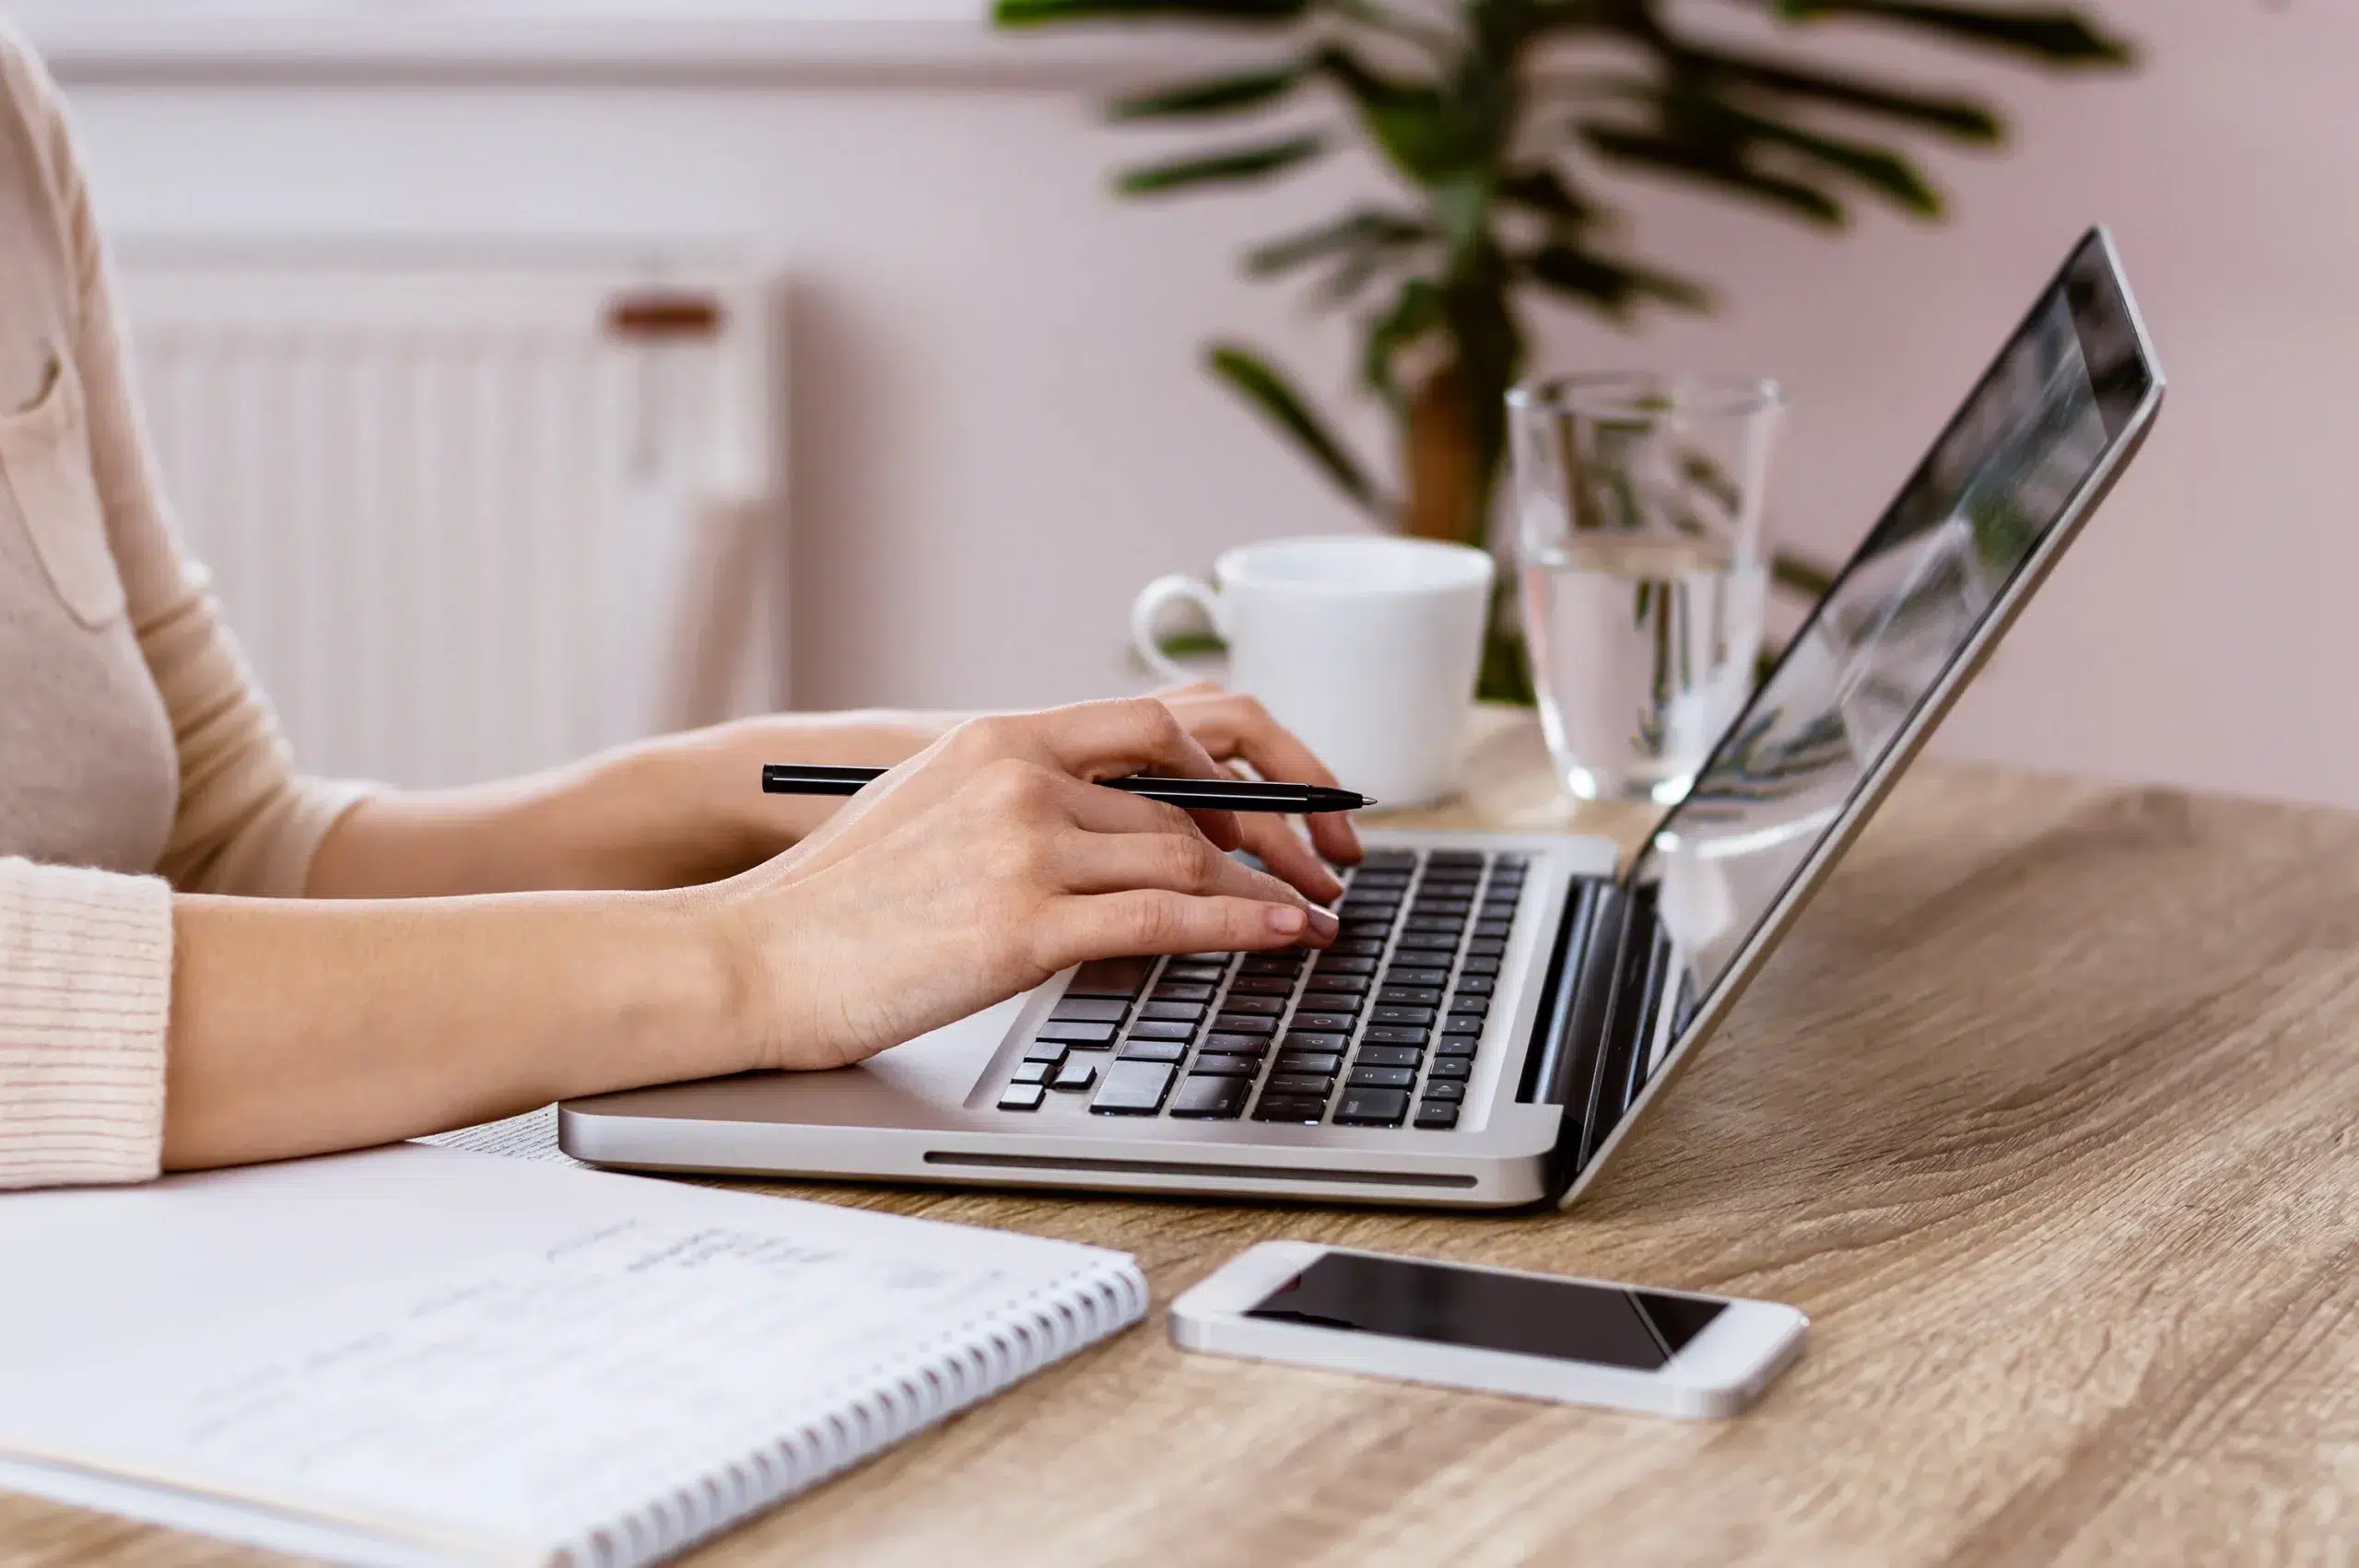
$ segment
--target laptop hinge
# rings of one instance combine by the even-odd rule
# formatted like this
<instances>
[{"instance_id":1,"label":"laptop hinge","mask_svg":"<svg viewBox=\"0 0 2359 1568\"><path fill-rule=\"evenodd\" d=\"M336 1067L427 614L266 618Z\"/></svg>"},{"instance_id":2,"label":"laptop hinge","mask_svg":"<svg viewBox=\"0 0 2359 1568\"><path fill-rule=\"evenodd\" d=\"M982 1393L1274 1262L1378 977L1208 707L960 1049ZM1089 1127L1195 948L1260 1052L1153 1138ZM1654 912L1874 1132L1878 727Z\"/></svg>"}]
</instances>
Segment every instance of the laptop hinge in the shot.
<instances>
[{"instance_id":1,"label":"laptop hinge","mask_svg":"<svg viewBox=\"0 0 2359 1568\"><path fill-rule=\"evenodd\" d=\"M1642 1077L1644 1047L1671 969L1669 946L1657 915L1655 890L1615 883L1603 887L1584 949L1553 978L1564 993L1556 1016L1563 1025L1533 1058L1547 1059L1553 1091L1547 1098L1563 1108L1560 1130L1548 1162L1547 1189L1553 1199L1567 1190L1623 1113Z\"/></svg>"}]
</instances>

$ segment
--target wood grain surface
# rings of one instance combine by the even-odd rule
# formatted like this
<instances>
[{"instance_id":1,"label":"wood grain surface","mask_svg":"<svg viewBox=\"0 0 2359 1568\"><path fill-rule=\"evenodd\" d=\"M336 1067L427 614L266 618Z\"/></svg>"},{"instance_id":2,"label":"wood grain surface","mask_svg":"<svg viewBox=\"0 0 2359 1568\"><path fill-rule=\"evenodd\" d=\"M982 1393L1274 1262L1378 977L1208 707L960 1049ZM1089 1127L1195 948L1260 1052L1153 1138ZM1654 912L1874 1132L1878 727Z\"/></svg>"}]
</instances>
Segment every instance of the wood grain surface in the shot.
<instances>
[{"instance_id":1,"label":"wood grain surface","mask_svg":"<svg viewBox=\"0 0 2359 1568\"><path fill-rule=\"evenodd\" d=\"M1151 1321L724 1539L691 1560L707 1565L1056 1563L2331 1563L2359 1561L2359 818L2323 811L1923 764L1908 778L1699 1061L1575 1211L1487 1218L1262 1204L842 1188L775 1190L1131 1249L1152 1276L1159 1307ZM1810 1353L1741 1420L1689 1425L1183 1354L1168 1344L1159 1306L1246 1245L1291 1236L1767 1297L1801 1305L1813 1319ZM0 1562L157 1568L261 1563L264 1555L19 1499L0 1498ZM1427 820L1566 825L1527 730L1494 724L1477 746L1468 799Z\"/></svg>"}]
</instances>

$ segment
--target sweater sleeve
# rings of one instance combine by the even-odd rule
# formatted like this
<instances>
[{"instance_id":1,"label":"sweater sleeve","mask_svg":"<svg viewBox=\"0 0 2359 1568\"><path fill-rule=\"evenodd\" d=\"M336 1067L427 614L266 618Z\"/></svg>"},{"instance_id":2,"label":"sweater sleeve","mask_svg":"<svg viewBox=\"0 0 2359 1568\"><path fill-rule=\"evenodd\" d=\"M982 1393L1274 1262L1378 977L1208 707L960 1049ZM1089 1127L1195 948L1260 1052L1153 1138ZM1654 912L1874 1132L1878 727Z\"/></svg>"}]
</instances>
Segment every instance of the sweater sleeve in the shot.
<instances>
[{"instance_id":1,"label":"sweater sleeve","mask_svg":"<svg viewBox=\"0 0 2359 1568\"><path fill-rule=\"evenodd\" d=\"M170 888L158 879L45 865L0 858L0 1189L41 1185L140 1181L158 1175L161 1151L166 1031L170 992L173 928Z\"/></svg>"},{"instance_id":2,"label":"sweater sleeve","mask_svg":"<svg viewBox=\"0 0 2359 1568\"><path fill-rule=\"evenodd\" d=\"M182 890L262 896L300 896L317 845L342 813L369 792L369 786L299 778L274 712L257 688L222 618L206 574L181 553L135 395L111 269L64 114L52 84L27 54L35 112L46 129L45 157L71 252L78 332L74 356L86 395L92 465L113 556L124 585L132 626L171 724L181 778L173 830L157 869Z\"/></svg>"}]
</instances>

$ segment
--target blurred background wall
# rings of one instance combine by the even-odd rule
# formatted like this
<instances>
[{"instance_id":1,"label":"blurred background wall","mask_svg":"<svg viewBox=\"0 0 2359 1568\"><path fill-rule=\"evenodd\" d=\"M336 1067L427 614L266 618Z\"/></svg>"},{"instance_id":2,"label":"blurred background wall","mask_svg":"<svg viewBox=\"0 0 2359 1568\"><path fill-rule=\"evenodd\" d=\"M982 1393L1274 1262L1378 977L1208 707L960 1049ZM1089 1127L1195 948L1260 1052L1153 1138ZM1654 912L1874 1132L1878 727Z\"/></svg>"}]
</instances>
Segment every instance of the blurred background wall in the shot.
<instances>
[{"instance_id":1,"label":"blurred background wall","mask_svg":"<svg viewBox=\"0 0 2359 1568\"><path fill-rule=\"evenodd\" d=\"M672 50L632 60L385 59L327 46L259 64L203 48L161 55L78 13L28 11L22 24L55 50L111 230L127 240L265 236L755 244L789 279L793 694L797 706L1033 704L1136 685L1123 654L1125 608L1137 585L1256 536L1355 527L1344 506L1197 369L1201 343L1217 333L1260 340L1322 393L1349 385L1344 333L1234 273L1239 246L1328 212L1375 171L1344 162L1267 190L1151 205L1110 199L1107 173L1157 142L1098 128L1093 105L1108 88L1170 74L1181 52L1148 41L1074 52L979 41L967 23L767 29L759 49ZM2113 224L2172 375L2171 404L2150 451L1938 742L1953 755L2359 805L2359 731L2350 714L2359 544L2345 474L2359 345L2359 6L2303 0L2115 0L2102 11L2147 50L2135 75L2064 82L1926 59L1929 77L1985 86L2012 111L2014 143L1997 158L1935 158L1954 216L1933 228L1872 216L1836 240L1665 192L1631 204L1642 248L1721 286L1722 310L1623 336L1559 318L1539 359L1552 369L1654 365L1767 370L1795 393L1775 514L1784 535L1837 557L1864 528L2069 241L2092 219ZM1372 448L1381 432L1372 415L1350 428Z\"/></svg>"}]
</instances>

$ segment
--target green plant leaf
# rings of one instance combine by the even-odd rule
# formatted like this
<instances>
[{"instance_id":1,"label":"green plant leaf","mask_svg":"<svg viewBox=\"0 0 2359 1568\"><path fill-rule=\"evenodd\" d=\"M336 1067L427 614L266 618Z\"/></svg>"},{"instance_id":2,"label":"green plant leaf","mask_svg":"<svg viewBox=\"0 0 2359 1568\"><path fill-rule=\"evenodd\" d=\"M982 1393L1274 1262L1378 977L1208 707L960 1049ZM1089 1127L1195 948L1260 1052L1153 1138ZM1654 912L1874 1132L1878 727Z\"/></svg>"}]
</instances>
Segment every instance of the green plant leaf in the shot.
<instances>
[{"instance_id":1,"label":"green plant leaf","mask_svg":"<svg viewBox=\"0 0 2359 1568\"><path fill-rule=\"evenodd\" d=\"M1815 187L1754 169L1729 148L1612 126L1586 123L1579 127L1581 135L1599 155L1611 160L1712 184L1780 208L1825 228L1840 227L1846 215L1838 202Z\"/></svg>"},{"instance_id":2,"label":"green plant leaf","mask_svg":"<svg viewBox=\"0 0 2359 1568\"><path fill-rule=\"evenodd\" d=\"M1496 183L1496 199L1551 219L1556 225L1583 226L1602 218L1603 212L1571 190L1555 169L1533 167L1507 175Z\"/></svg>"},{"instance_id":3,"label":"green plant leaf","mask_svg":"<svg viewBox=\"0 0 2359 1568\"><path fill-rule=\"evenodd\" d=\"M1376 71L1342 45L1329 44L1318 52L1319 67L1351 100L1368 135L1404 176L1418 183L1430 183L1454 171L1485 165L1490 145L1463 108L1428 84L1399 80Z\"/></svg>"},{"instance_id":4,"label":"green plant leaf","mask_svg":"<svg viewBox=\"0 0 2359 1568\"><path fill-rule=\"evenodd\" d=\"M1201 117L1261 108L1284 99L1306 78L1306 70L1299 63L1158 88L1116 100L1108 106L1108 118L1116 122Z\"/></svg>"},{"instance_id":5,"label":"green plant leaf","mask_svg":"<svg viewBox=\"0 0 2359 1568\"><path fill-rule=\"evenodd\" d=\"M1630 263L1603 258L1562 241L1545 244L1515 263L1520 274L1556 292L1590 305L1618 320L1626 316L1631 307L1647 298L1690 311L1708 309L1711 299L1707 290L1691 281Z\"/></svg>"},{"instance_id":6,"label":"green plant leaf","mask_svg":"<svg viewBox=\"0 0 2359 1568\"><path fill-rule=\"evenodd\" d=\"M1706 112L1718 119L1731 139L1774 144L1790 150L1856 181L1913 215L1932 219L1942 215L1942 197L1905 157L1884 148L1824 135L1722 103L1715 103Z\"/></svg>"},{"instance_id":7,"label":"green plant leaf","mask_svg":"<svg viewBox=\"0 0 2359 1568\"><path fill-rule=\"evenodd\" d=\"M1311 0L995 0L992 15L996 26L1019 27L1074 21L1179 20L1246 24L1285 24L1299 20L1309 11Z\"/></svg>"},{"instance_id":8,"label":"green plant leaf","mask_svg":"<svg viewBox=\"0 0 2359 1568\"><path fill-rule=\"evenodd\" d=\"M1259 412L1295 441L1339 488L1367 510L1379 514L1387 509L1363 470L1281 374L1252 351L1238 345L1215 344L1207 352L1207 365L1213 373L1245 397Z\"/></svg>"},{"instance_id":9,"label":"green plant leaf","mask_svg":"<svg viewBox=\"0 0 2359 1568\"><path fill-rule=\"evenodd\" d=\"M1431 229L1415 219L1371 208L1361 208L1317 228L1255 247L1244 257L1244 268L1250 276L1271 276L1337 253L1384 252L1430 237Z\"/></svg>"},{"instance_id":10,"label":"green plant leaf","mask_svg":"<svg viewBox=\"0 0 2359 1568\"><path fill-rule=\"evenodd\" d=\"M1248 146L1130 170L1121 176L1116 185L1121 193L1132 195L1156 193L1203 184L1246 181L1264 178L1315 158L1325 148L1322 136L1307 135L1254 146Z\"/></svg>"},{"instance_id":11,"label":"green plant leaf","mask_svg":"<svg viewBox=\"0 0 2359 1568\"><path fill-rule=\"evenodd\" d=\"M1686 59L1701 70L1743 87L1919 126L1966 143L1995 146L2003 140L2003 123L1989 107L1969 99L1923 95L1841 75L1741 55L1689 51Z\"/></svg>"},{"instance_id":12,"label":"green plant leaf","mask_svg":"<svg viewBox=\"0 0 2359 1568\"><path fill-rule=\"evenodd\" d=\"M1908 26L1946 35L1958 41L2023 54L2051 64L2111 66L2131 64L2136 53L2128 42L2099 30L2074 11L2038 6L1958 6L1925 0L1778 0L1778 14L1788 20L1805 21L1828 17L1856 18Z\"/></svg>"},{"instance_id":13,"label":"green plant leaf","mask_svg":"<svg viewBox=\"0 0 2359 1568\"><path fill-rule=\"evenodd\" d=\"M1825 596L1834 586L1835 573L1831 568L1808 557L1785 551L1773 551L1770 563L1771 580L1776 587L1813 601Z\"/></svg>"}]
</instances>

